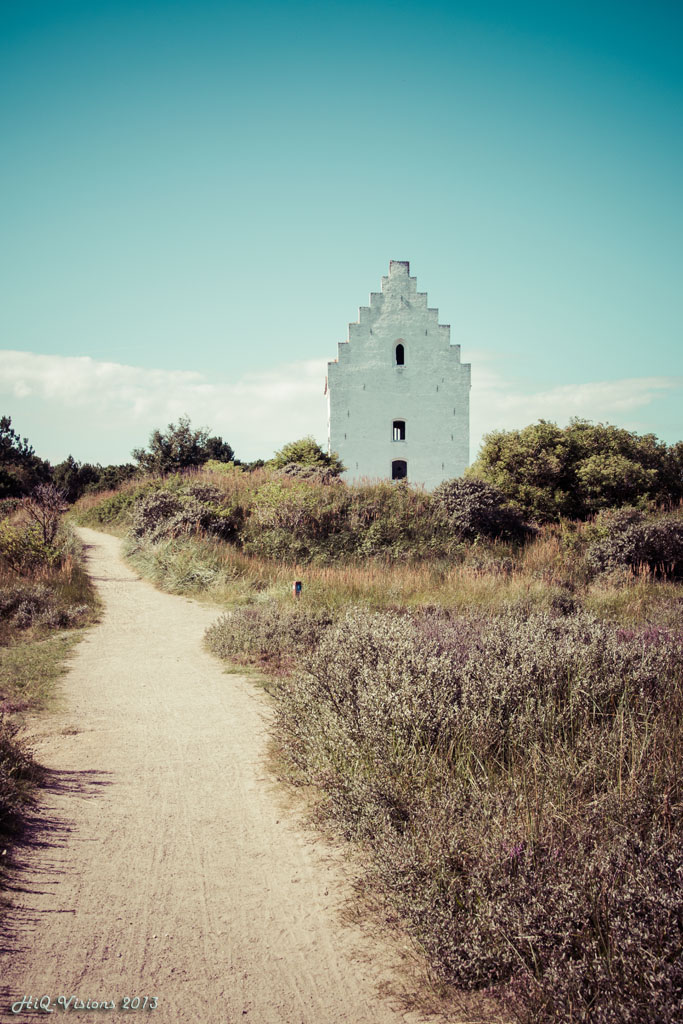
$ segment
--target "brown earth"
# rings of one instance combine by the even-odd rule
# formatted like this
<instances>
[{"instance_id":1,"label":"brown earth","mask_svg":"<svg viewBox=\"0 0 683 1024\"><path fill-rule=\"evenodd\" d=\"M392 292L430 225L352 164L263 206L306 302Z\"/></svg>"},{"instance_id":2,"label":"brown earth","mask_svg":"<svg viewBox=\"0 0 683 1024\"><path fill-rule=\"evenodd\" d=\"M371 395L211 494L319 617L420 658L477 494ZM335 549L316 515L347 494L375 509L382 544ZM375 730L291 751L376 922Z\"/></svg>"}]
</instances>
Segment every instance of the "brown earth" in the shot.
<instances>
[{"instance_id":1,"label":"brown earth","mask_svg":"<svg viewBox=\"0 0 683 1024\"><path fill-rule=\"evenodd\" d=\"M24 996L48 997L60 1020L59 997L115 1003L114 1011L76 1012L78 1021L130 1018L121 1000L149 997L145 1014L161 1024L235 1024L394 1024L421 1020L420 1015L379 994L380 986L400 986L397 952L359 926L339 921L350 890L340 854L313 837L283 805L282 793L265 768L269 707L262 693L245 678L230 674L202 648L203 632L216 616L216 609L157 591L121 561L119 540L84 528L89 567L105 604L102 622L86 634L61 685L60 710L38 720L32 746L49 771L49 782L17 854L0 945L0 1022L45 1018L45 1012L11 1013L11 1005Z\"/></svg>"}]
</instances>

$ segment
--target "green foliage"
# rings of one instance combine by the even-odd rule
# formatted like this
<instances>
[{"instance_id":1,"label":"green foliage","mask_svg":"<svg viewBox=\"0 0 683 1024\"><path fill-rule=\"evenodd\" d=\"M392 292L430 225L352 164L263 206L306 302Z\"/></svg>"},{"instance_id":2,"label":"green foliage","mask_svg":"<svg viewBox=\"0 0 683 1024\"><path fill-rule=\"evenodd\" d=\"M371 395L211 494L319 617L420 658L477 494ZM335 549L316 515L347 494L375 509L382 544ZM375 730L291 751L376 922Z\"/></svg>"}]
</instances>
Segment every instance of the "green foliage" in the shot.
<instances>
[{"instance_id":1,"label":"green foliage","mask_svg":"<svg viewBox=\"0 0 683 1024\"><path fill-rule=\"evenodd\" d=\"M492 432L486 436L478 457L468 473L494 484L527 515L541 521L555 521L563 517L583 519L603 508L652 501L676 503L683 497L683 445L669 446L657 440L654 435L640 435L617 427L575 419L564 429L542 420L521 430Z\"/></svg>"},{"instance_id":2,"label":"green foliage","mask_svg":"<svg viewBox=\"0 0 683 1024\"><path fill-rule=\"evenodd\" d=\"M94 495L86 495L79 502L75 510L75 517L78 524L94 527L103 526L126 529L130 527L132 514L136 503L144 497L160 488L162 484L157 480L149 480L141 483L130 483L115 493L98 500ZM165 486L173 486L173 481L166 480Z\"/></svg>"},{"instance_id":3,"label":"green foliage","mask_svg":"<svg viewBox=\"0 0 683 1024\"><path fill-rule=\"evenodd\" d=\"M0 524L0 565L19 575L28 575L57 564L60 559L60 552L52 544L45 541L42 530L37 523L26 525L12 523L8 520L2 520Z\"/></svg>"},{"instance_id":4,"label":"green foliage","mask_svg":"<svg viewBox=\"0 0 683 1024\"><path fill-rule=\"evenodd\" d=\"M433 499L437 513L449 529L462 539L473 540L480 538L501 538L515 540L522 539L527 531L519 513L509 505L505 496L498 488L482 480L457 478L442 483L434 490Z\"/></svg>"},{"instance_id":5,"label":"green foliage","mask_svg":"<svg viewBox=\"0 0 683 1024\"><path fill-rule=\"evenodd\" d=\"M655 520L633 521L632 516L590 547L587 554L587 565L593 572L600 573L627 569L634 575L644 571L657 578L683 579L683 519L679 516L666 516Z\"/></svg>"},{"instance_id":6,"label":"green foliage","mask_svg":"<svg viewBox=\"0 0 683 1024\"><path fill-rule=\"evenodd\" d=\"M338 455L334 452L327 455L311 435L299 440L288 443L276 452L269 465L276 469L281 469L293 465L316 468L325 471L331 476L337 476L345 470Z\"/></svg>"},{"instance_id":7,"label":"green foliage","mask_svg":"<svg viewBox=\"0 0 683 1024\"><path fill-rule=\"evenodd\" d=\"M53 482L64 494L65 498L69 503L73 503L86 493L95 493L114 488L135 476L138 471L132 464L112 465L104 467L87 463L79 463L70 455L65 460L54 467L52 473Z\"/></svg>"},{"instance_id":8,"label":"green foliage","mask_svg":"<svg viewBox=\"0 0 683 1024\"><path fill-rule=\"evenodd\" d=\"M88 486L96 484L100 477L93 465L78 463L70 454L67 459L53 467L52 477L55 485L63 492L66 501L73 503L83 494Z\"/></svg>"},{"instance_id":9,"label":"green foliage","mask_svg":"<svg viewBox=\"0 0 683 1024\"><path fill-rule=\"evenodd\" d=\"M352 540L348 546L350 551L363 558L376 556L405 561L427 557L449 557L455 549L449 534L435 516L432 496L421 490L412 488L404 481L396 483L385 481L350 487L351 503L348 515L348 527Z\"/></svg>"},{"instance_id":10,"label":"green foliage","mask_svg":"<svg viewBox=\"0 0 683 1024\"><path fill-rule=\"evenodd\" d=\"M148 450L140 449L133 450L132 455L142 470L149 473L166 474L204 465L209 459L226 463L233 460L234 454L231 446L218 437L211 437L208 429L192 429L189 417L180 417L178 424L170 423L165 433L158 429L150 435Z\"/></svg>"},{"instance_id":11,"label":"green foliage","mask_svg":"<svg viewBox=\"0 0 683 1024\"><path fill-rule=\"evenodd\" d=\"M615 533L622 532L630 526L644 521L646 514L643 510L630 506L625 506L618 508L612 508L601 510L590 525L586 527L584 534L589 540L603 539L611 536Z\"/></svg>"},{"instance_id":12,"label":"green foliage","mask_svg":"<svg viewBox=\"0 0 683 1024\"><path fill-rule=\"evenodd\" d=\"M136 537L158 540L187 533L202 533L223 538L237 544L250 554L287 561L323 563L352 557L380 556L408 560L430 555L449 555L457 546L450 532L432 516L432 498L425 492L387 482L351 489L338 480L324 482L274 473L252 474L235 469L190 481L177 477L154 481L109 497L93 507L78 509L78 520L85 525L111 525L131 529Z\"/></svg>"},{"instance_id":13,"label":"green foliage","mask_svg":"<svg viewBox=\"0 0 683 1024\"><path fill-rule=\"evenodd\" d=\"M11 417L3 415L0 419L0 498L19 497L28 494L37 484L49 482L50 476L50 469L48 464L36 456L34 450L26 438L21 438L11 426Z\"/></svg>"},{"instance_id":14,"label":"green foliage","mask_svg":"<svg viewBox=\"0 0 683 1024\"><path fill-rule=\"evenodd\" d=\"M272 478L256 491L242 538L245 548L248 552L274 558L282 558L297 561L308 561L317 554L328 552L333 544L341 552L340 535L344 530L349 502L348 493L342 485L329 486L321 485L315 486L305 480L286 481Z\"/></svg>"},{"instance_id":15,"label":"green foliage","mask_svg":"<svg viewBox=\"0 0 683 1024\"><path fill-rule=\"evenodd\" d=\"M103 467L98 464L94 467L98 477L97 481L87 484L83 493L97 493L119 487L124 483L132 480L138 475L138 471L136 467L129 463L103 466Z\"/></svg>"},{"instance_id":16,"label":"green foliage","mask_svg":"<svg viewBox=\"0 0 683 1024\"><path fill-rule=\"evenodd\" d=\"M601 453L588 456L576 465L576 477L587 512L608 507L618 506L636 501L641 497L656 496L658 489L658 473L656 468L648 468L637 461L617 453Z\"/></svg>"},{"instance_id":17,"label":"green foliage","mask_svg":"<svg viewBox=\"0 0 683 1024\"><path fill-rule=\"evenodd\" d=\"M204 469L209 472L225 476L230 476L243 473L246 469L241 463L233 461L221 462L214 459L209 459L204 465Z\"/></svg>"},{"instance_id":18,"label":"green foliage","mask_svg":"<svg viewBox=\"0 0 683 1024\"><path fill-rule=\"evenodd\" d=\"M147 537L153 541L185 534L206 534L220 537L225 540L233 539L242 523L243 509L236 503L221 503L222 493L209 486L196 484L174 490L162 489L153 490L137 500L131 511L131 532L134 537Z\"/></svg>"},{"instance_id":19,"label":"green foliage","mask_svg":"<svg viewBox=\"0 0 683 1024\"><path fill-rule=\"evenodd\" d=\"M234 459L234 452L231 446L220 437L216 437L208 436L203 446L202 457L206 454L206 459L203 459L202 465L206 461L210 460L220 463L231 463Z\"/></svg>"},{"instance_id":20,"label":"green foliage","mask_svg":"<svg viewBox=\"0 0 683 1024\"><path fill-rule=\"evenodd\" d=\"M60 538L61 516L65 507L64 496L52 483L38 485L29 497L22 500L15 514L0 521L0 569L8 570L19 575L29 575L60 566L64 555L64 537Z\"/></svg>"}]
</instances>

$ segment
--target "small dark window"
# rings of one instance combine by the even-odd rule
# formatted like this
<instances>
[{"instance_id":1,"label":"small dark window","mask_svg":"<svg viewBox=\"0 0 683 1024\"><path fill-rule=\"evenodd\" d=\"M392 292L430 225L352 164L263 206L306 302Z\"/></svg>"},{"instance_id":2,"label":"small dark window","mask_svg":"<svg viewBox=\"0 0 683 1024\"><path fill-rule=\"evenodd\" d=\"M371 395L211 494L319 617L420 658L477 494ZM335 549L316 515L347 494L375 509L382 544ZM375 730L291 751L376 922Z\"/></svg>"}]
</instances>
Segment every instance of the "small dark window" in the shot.
<instances>
[{"instance_id":1,"label":"small dark window","mask_svg":"<svg viewBox=\"0 0 683 1024\"><path fill-rule=\"evenodd\" d=\"M392 480L401 480L407 478L407 462L404 460L394 460L392 463Z\"/></svg>"},{"instance_id":2,"label":"small dark window","mask_svg":"<svg viewBox=\"0 0 683 1024\"><path fill-rule=\"evenodd\" d=\"M406 434L405 421L397 420L393 422L393 441L406 441Z\"/></svg>"},{"instance_id":3,"label":"small dark window","mask_svg":"<svg viewBox=\"0 0 683 1024\"><path fill-rule=\"evenodd\" d=\"M405 364L405 355L404 348L403 344L397 344L395 351L395 360L396 364L401 366Z\"/></svg>"}]
</instances>

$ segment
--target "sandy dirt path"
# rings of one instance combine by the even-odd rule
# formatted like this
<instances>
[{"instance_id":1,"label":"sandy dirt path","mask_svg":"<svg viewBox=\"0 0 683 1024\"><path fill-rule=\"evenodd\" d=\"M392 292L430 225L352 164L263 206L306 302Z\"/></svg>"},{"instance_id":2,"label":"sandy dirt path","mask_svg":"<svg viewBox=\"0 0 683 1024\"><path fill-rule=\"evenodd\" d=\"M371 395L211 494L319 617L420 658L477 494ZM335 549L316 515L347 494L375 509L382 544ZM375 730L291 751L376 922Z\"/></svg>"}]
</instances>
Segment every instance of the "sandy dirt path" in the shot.
<instances>
[{"instance_id":1,"label":"sandy dirt path","mask_svg":"<svg viewBox=\"0 0 683 1024\"><path fill-rule=\"evenodd\" d=\"M235 1024L389 1024L417 1020L377 994L387 968L381 948L374 948L371 937L339 922L339 909L348 890L336 859L283 809L282 796L264 768L268 709L263 697L248 680L229 674L201 646L204 630L216 617L217 609L156 591L121 561L117 538L82 529L91 570L104 602L103 621L85 636L62 683L62 710L39 723L35 748L51 779L23 848L0 941L0 1022L46 1018L43 1012L11 1013L10 1006L25 995L51 998L56 1021L63 1017L59 996L117 1004L114 1011L69 1012L71 1020L130 1019L133 1012L120 1009L123 998L157 999L152 1018L160 1024Z\"/></svg>"}]
</instances>

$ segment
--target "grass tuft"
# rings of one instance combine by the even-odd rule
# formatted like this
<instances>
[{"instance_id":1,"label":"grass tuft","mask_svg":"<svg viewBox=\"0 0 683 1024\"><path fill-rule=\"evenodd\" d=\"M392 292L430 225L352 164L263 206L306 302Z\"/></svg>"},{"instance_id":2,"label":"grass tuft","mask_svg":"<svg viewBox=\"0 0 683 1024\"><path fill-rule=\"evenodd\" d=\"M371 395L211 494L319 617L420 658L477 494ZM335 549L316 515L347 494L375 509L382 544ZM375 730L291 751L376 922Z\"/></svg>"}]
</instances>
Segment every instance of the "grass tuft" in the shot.
<instances>
[{"instance_id":1,"label":"grass tuft","mask_svg":"<svg viewBox=\"0 0 683 1024\"><path fill-rule=\"evenodd\" d=\"M36 546L22 517L22 506L11 511L12 520L5 520L3 537L11 539L11 548L0 547L0 829L5 839L20 830L24 808L31 801L35 785L41 781L42 773L22 739L22 728L28 714L48 707L53 698L53 687L78 636L76 630L93 622L99 613L99 602L82 563L82 548L69 528L62 527L49 545ZM28 534L33 558L20 560L15 556Z\"/></svg>"}]
</instances>

